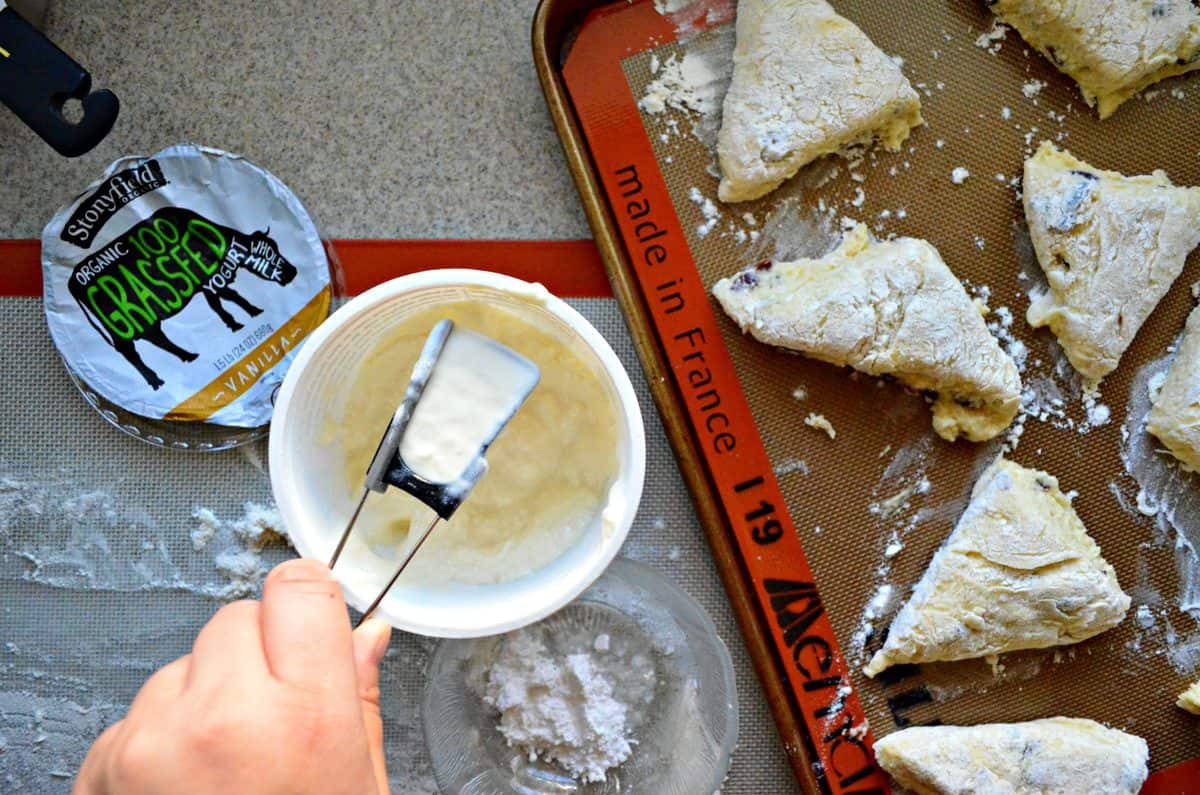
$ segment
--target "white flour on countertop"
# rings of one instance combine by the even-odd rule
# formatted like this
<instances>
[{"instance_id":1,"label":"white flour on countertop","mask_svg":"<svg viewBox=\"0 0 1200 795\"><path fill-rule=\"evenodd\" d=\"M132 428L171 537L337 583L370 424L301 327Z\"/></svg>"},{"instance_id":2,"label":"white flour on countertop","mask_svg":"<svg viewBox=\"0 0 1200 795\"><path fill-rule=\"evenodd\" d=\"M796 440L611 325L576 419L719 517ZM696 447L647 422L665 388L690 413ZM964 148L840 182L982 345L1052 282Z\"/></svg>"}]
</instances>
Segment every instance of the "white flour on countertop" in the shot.
<instances>
[{"instance_id":1,"label":"white flour on countertop","mask_svg":"<svg viewBox=\"0 0 1200 795\"><path fill-rule=\"evenodd\" d=\"M1159 507L1157 503L1144 489L1139 489L1136 496L1135 505L1137 511L1143 515L1150 517L1156 516L1159 511Z\"/></svg>"},{"instance_id":2,"label":"white flour on countertop","mask_svg":"<svg viewBox=\"0 0 1200 795\"><path fill-rule=\"evenodd\" d=\"M48 697L17 691L0 692L0 790L7 792L67 792L80 764L98 735L125 713L125 707L105 701L88 701L84 703L65 697ZM39 786L31 772L42 769L48 779L60 781Z\"/></svg>"},{"instance_id":3,"label":"white flour on countertop","mask_svg":"<svg viewBox=\"0 0 1200 795\"><path fill-rule=\"evenodd\" d=\"M652 696L654 669L649 655L606 635L589 638L552 636L543 626L535 625L504 635L485 657L472 660L467 679L486 704L500 712L498 729L510 745L528 754L531 760L539 758L556 762L572 776L584 782L604 782L609 770L625 761L634 751L633 729L643 720L641 713Z\"/></svg>"},{"instance_id":4,"label":"white flour on countertop","mask_svg":"<svg viewBox=\"0 0 1200 795\"><path fill-rule=\"evenodd\" d=\"M891 522L892 517L908 510L913 493L928 493L928 481L925 474L934 454L932 439L923 435L916 440L899 448L889 460L872 494L873 500L868 506L868 511L879 520L880 528L891 527L881 560L874 572L875 592L864 607L859 623L851 637L847 654L860 665L866 662L866 646L875 635L880 621L891 612L897 588L890 582L893 558L903 549L903 537L920 522L919 511L901 523ZM900 504L893 506L885 516L879 503L886 503L890 506L898 495ZM891 498L879 498L886 491L894 492ZM890 444L880 456L888 454L891 450Z\"/></svg>"},{"instance_id":5,"label":"white flour on countertop","mask_svg":"<svg viewBox=\"0 0 1200 795\"><path fill-rule=\"evenodd\" d=\"M4 575L63 589L126 591L153 589L176 590L188 588L156 524L142 512L124 509L113 495L103 490L77 491L70 476L17 477L0 475L0 560L24 561L22 568L1 566Z\"/></svg>"},{"instance_id":6,"label":"white flour on countertop","mask_svg":"<svg viewBox=\"0 0 1200 795\"><path fill-rule=\"evenodd\" d=\"M0 560L24 561L22 568L0 566L0 575L59 588L113 592L158 591L184 591L224 600L256 594L265 570L282 556L272 553L273 561L259 561L256 568L243 553L258 554L284 534L277 510L248 501L241 516L224 523L209 509L196 509L192 514L198 525L190 529L185 526L165 526L152 519L145 509L125 503L108 490L75 490L72 477L40 475L35 479L0 475ZM210 562L193 559L179 550L175 542L181 536L185 545L197 550L207 547L217 551Z\"/></svg>"},{"instance_id":7,"label":"white flour on countertop","mask_svg":"<svg viewBox=\"0 0 1200 795\"><path fill-rule=\"evenodd\" d=\"M193 517L198 523L191 533L193 545L197 550L203 549L212 538L223 531L227 531L236 539L251 545L259 545L277 539L287 540L287 533L278 509L273 505L266 506L250 501L243 504L243 513L241 517L224 522L217 518L211 509L198 506L193 512Z\"/></svg>"},{"instance_id":8,"label":"white flour on countertop","mask_svg":"<svg viewBox=\"0 0 1200 795\"><path fill-rule=\"evenodd\" d=\"M989 330L998 340L1002 348L1013 360L1019 372L1023 374L1025 372L1028 360L1028 349L1024 342L1012 334L1013 314L1008 306L999 306L989 312L990 318L987 323Z\"/></svg>"},{"instance_id":9,"label":"white flour on countertop","mask_svg":"<svg viewBox=\"0 0 1200 795\"><path fill-rule=\"evenodd\" d=\"M1079 433L1085 433L1092 428L1103 426L1111 420L1111 411L1107 405L1100 402L1100 394L1098 386L1084 389L1082 394L1081 401L1086 413L1086 421L1079 426Z\"/></svg>"},{"instance_id":10,"label":"white flour on countertop","mask_svg":"<svg viewBox=\"0 0 1200 795\"><path fill-rule=\"evenodd\" d=\"M1171 616L1171 610L1158 599L1156 593L1150 592L1150 601L1139 605L1133 613L1133 636L1125 645L1124 659L1133 670L1143 665L1147 657L1164 657L1180 674L1191 677L1200 665L1200 635L1194 632L1182 638Z\"/></svg>"},{"instance_id":11,"label":"white flour on countertop","mask_svg":"<svg viewBox=\"0 0 1200 795\"><path fill-rule=\"evenodd\" d=\"M22 603L30 609L0 618L0 772L0 792L65 792L96 736L123 716L140 684L159 667L189 650L197 632L229 588L228 570L246 572L246 560L236 557L242 544L230 529L228 556L218 531L203 552L196 552L190 536L193 499L202 499L231 512L244 537L260 536L263 514L235 509L238 498L264 499L270 488L237 454L219 455L221 471L241 480L231 486L235 498L194 470L169 473L162 482L147 479L147 470L120 467L110 473L64 465L47 459L35 468L5 466L0 472L0 576L13 614ZM279 546L256 551L256 569L293 555ZM411 745L396 752L397 738L387 739L390 771L404 769L392 759L417 756ZM404 792L416 791L416 775ZM389 717L394 719L400 706L392 705Z\"/></svg>"}]
</instances>

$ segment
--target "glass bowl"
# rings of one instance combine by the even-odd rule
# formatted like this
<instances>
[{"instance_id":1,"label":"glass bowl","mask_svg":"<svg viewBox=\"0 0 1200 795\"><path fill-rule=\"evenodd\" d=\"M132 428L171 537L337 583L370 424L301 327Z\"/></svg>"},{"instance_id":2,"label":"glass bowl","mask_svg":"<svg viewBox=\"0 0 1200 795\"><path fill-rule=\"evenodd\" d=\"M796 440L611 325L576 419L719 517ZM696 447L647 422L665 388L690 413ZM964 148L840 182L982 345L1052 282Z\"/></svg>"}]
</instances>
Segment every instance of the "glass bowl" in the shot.
<instances>
[{"instance_id":1,"label":"glass bowl","mask_svg":"<svg viewBox=\"0 0 1200 795\"><path fill-rule=\"evenodd\" d=\"M694 600L651 567L618 557L601 577L577 599L536 626L543 628L549 644L566 653L582 638L589 640L605 635L611 650L645 651L641 662L649 683L643 703L630 706L629 726L635 743L632 755L622 764L609 770L603 783L581 783L551 762L529 759L522 751L509 747L497 727L498 713L486 704L470 681L472 664L489 653L499 641L499 637L442 641L429 663L422 701L423 728L436 779L442 792L469 795L613 795L633 792L660 795L693 795L717 792L727 771L738 732L737 698L732 660L711 619Z\"/></svg>"}]
</instances>

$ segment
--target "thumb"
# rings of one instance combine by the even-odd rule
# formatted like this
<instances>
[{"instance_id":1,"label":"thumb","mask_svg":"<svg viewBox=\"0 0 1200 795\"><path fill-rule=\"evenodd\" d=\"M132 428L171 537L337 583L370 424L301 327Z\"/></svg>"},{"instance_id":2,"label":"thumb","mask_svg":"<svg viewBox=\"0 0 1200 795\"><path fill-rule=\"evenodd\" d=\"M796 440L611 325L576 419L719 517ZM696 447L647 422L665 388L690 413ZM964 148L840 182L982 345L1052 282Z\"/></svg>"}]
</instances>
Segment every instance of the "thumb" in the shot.
<instances>
[{"instance_id":1,"label":"thumb","mask_svg":"<svg viewBox=\"0 0 1200 795\"><path fill-rule=\"evenodd\" d=\"M72 790L73 795L102 795L111 791L105 772L111 766L111 759L118 741L118 736L124 725L124 721L118 721L103 732L95 742L88 753L79 771Z\"/></svg>"},{"instance_id":2,"label":"thumb","mask_svg":"<svg viewBox=\"0 0 1200 795\"><path fill-rule=\"evenodd\" d=\"M388 793L388 783L383 746L383 730L380 706L379 666L387 651L391 633L391 626L384 618L370 618L353 632L354 659L360 705L376 780L382 793Z\"/></svg>"}]
</instances>

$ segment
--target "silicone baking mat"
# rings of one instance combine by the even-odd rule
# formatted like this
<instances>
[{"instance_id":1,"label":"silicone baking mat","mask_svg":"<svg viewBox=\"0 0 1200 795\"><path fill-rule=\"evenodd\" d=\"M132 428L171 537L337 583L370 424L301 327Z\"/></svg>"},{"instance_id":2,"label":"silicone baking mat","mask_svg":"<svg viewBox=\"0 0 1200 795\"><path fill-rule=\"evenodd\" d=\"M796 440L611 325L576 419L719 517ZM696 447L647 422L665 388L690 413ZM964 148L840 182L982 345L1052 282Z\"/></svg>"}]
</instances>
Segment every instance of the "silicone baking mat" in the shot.
<instances>
[{"instance_id":1,"label":"silicone baking mat","mask_svg":"<svg viewBox=\"0 0 1200 795\"><path fill-rule=\"evenodd\" d=\"M192 454L160 449L124 435L101 420L70 382L45 328L38 241L0 241L0 329L8 343L0 348L0 392L0 651L0 792L4 795L66 795L83 757L100 731L123 716L146 676L189 650L197 632L224 601L255 593L267 567L296 553L278 544L262 551L262 569L246 582L246 561L239 553L232 570L221 565L230 553L253 547L231 534L232 525L249 517L244 502L272 506L265 441L222 453ZM640 510L621 554L653 566L695 597L713 619L735 662L741 742L722 790L727 795L779 795L789 791L787 759L774 741L770 717L703 541L661 424L656 420L631 340L591 240L434 240L336 240L334 244L345 271L347 292L353 296L389 279L435 268L478 267L541 283L580 311L610 343L630 375L644 413L647 435L646 485ZM437 795L418 708L432 640L397 632L381 669L385 749L392 793ZM203 534L213 521L221 527L206 543ZM201 506L214 514L203 524L195 512Z\"/></svg>"},{"instance_id":2,"label":"silicone baking mat","mask_svg":"<svg viewBox=\"0 0 1200 795\"><path fill-rule=\"evenodd\" d=\"M708 1L666 17L646 0L600 7L584 21L563 60L562 75L591 161L590 178L601 185L608 205L591 220L620 235L625 250L606 264L638 288L640 307L625 302L640 340L644 331L674 382L674 400L665 411L684 420L707 477L707 495L718 500L771 641L790 705L807 731L806 747L791 747L802 782L815 790L863 793L888 786L868 753L869 740L908 725L1018 721L1059 714L1092 718L1146 737L1155 772L1150 789L1173 791L1200 776L1200 723L1174 706L1175 696L1196 676L1200 635L1184 576L1197 565L1164 515L1149 517L1151 494L1126 469L1146 445L1138 423L1149 376L1160 370L1193 302L1188 286L1200 279L1200 257L1192 256L1181 278L1144 326L1095 404L1085 404L1079 384L1048 332L1029 329L1023 315L1041 273L1032 255L1018 194L1023 158L1044 139L1054 140L1093 165L1133 174L1165 168L1177 184L1200 185L1200 78L1166 81L1100 123L1070 82L1012 32L995 32L985 2L839 0L832 4L888 53L903 58L904 71L921 95L925 123L896 154L871 149L851 159L824 158L763 200L723 207L716 199L717 174L712 145L719 116L703 112L704 97L658 113L640 110L637 101L692 53L690 85L717 108L731 66L733 3ZM945 443L933 435L925 399L896 385L770 349L740 334L707 293L716 280L769 256L818 255L831 246L845 217L866 221L881 238L893 234L927 238L971 291L990 305L993 330L1026 360L1023 377L1034 403L1019 432L1008 437L1011 459L1056 475L1135 603L1123 625L1081 645L1006 655L994 666L984 661L897 667L871 682L858 672L965 505L972 482L1004 444ZM837 430L836 440L804 425L809 413L823 414ZM1169 474L1177 494L1200 487ZM1185 539L1200 528L1179 521Z\"/></svg>"}]
</instances>

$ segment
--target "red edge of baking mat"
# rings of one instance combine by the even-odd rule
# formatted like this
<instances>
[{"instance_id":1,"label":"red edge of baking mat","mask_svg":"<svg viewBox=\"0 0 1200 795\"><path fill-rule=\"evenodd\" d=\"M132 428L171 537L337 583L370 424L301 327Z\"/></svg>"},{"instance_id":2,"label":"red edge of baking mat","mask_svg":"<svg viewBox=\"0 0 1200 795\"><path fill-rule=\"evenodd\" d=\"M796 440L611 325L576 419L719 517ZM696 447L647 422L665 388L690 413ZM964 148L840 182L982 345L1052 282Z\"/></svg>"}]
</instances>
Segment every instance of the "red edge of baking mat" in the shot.
<instances>
[{"instance_id":1,"label":"red edge of baking mat","mask_svg":"<svg viewBox=\"0 0 1200 795\"><path fill-rule=\"evenodd\" d=\"M676 39L673 25L657 13L650 2L615 4L590 14L566 60L563 75L638 282L710 476L717 491L763 615L767 616L776 653L784 662L788 687L799 708L811 748L813 771L825 790L835 795L889 792L888 780L875 763L866 722L804 552L715 318L706 287L699 275L622 68L621 59ZM709 24L729 21L709 18Z\"/></svg>"},{"instance_id":2,"label":"red edge of baking mat","mask_svg":"<svg viewBox=\"0 0 1200 795\"><path fill-rule=\"evenodd\" d=\"M596 10L585 21L563 67L563 76L631 264L710 475L765 615L815 755L814 770L825 791L835 794L889 793L888 779L874 763L871 737L832 628L731 359L721 337L706 285L702 283L621 65L624 58L678 39L673 25L644 0L630 5L621 3ZM1183 795L1200 792L1200 759L1194 759L1154 773L1143 788L1143 795ZM712 27L730 20L711 16L700 27Z\"/></svg>"},{"instance_id":3,"label":"red edge of baking mat","mask_svg":"<svg viewBox=\"0 0 1200 795\"><path fill-rule=\"evenodd\" d=\"M392 278L420 271L448 268L474 268L493 271L532 282L540 282L552 293L565 297L610 297L612 292L594 243L589 240L334 240L333 247L344 271L347 293L355 295ZM0 296L39 297L42 293L42 277L40 261L40 242L35 240L0 240Z\"/></svg>"}]
</instances>

